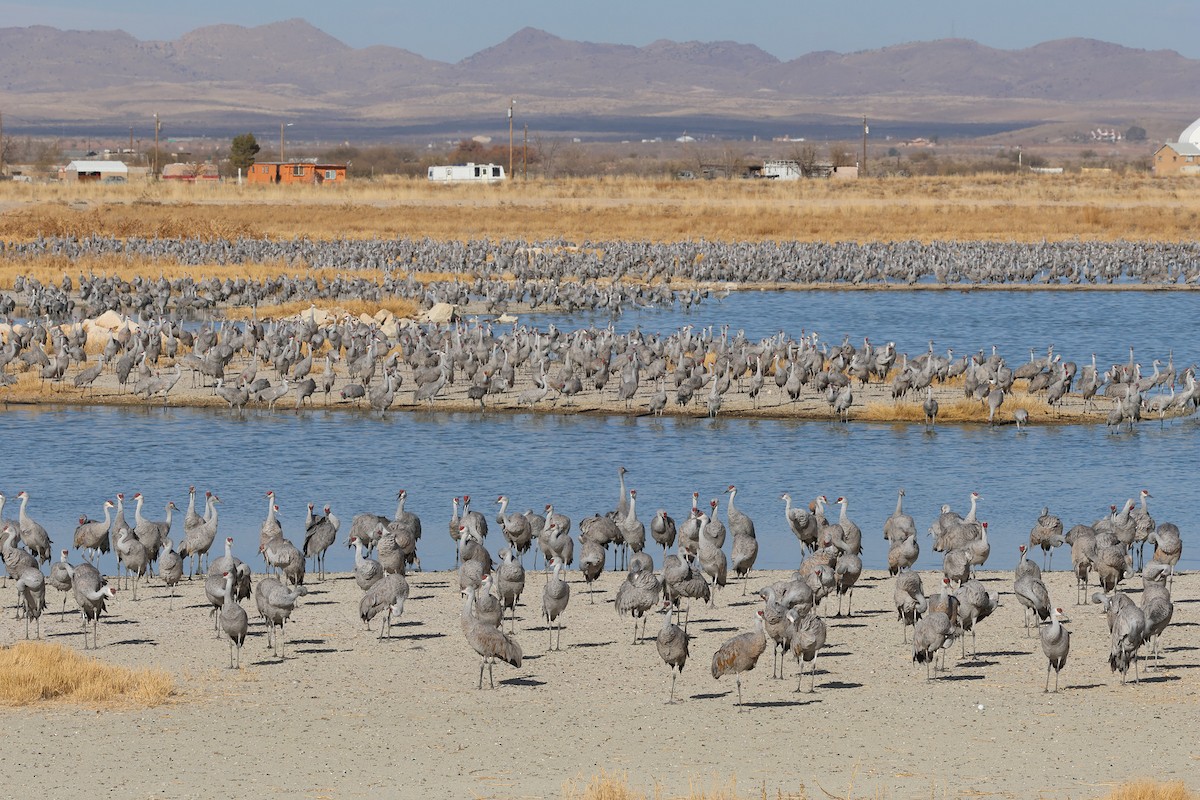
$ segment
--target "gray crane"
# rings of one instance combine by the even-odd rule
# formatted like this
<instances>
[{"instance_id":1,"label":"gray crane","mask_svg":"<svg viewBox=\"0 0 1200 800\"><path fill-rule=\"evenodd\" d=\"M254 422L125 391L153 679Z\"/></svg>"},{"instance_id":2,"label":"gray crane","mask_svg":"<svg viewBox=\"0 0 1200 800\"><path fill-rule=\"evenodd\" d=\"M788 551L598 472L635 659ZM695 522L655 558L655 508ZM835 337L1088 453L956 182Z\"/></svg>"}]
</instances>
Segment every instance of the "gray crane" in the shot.
<instances>
[{"instance_id":1,"label":"gray crane","mask_svg":"<svg viewBox=\"0 0 1200 800\"><path fill-rule=\"evenodd\" d=\"M977 656L976 641L976 628L978 623L991 615L1000 604L998 592L988 592L982 583L975 579L970 579L961 585L955 594L958 600L958 622L964 634L962 638L962 653L965 658L965 633L970 632L972 639L972 657Z\"/></svg>"},{"instance_id":2,"label":"gray crane","mask_svg":"<svg viewBox=\"0 0 1200 800\"><path fill-rule=\"evenodd\" d=\"M100 521L90 520L85 516L81 516L73 537L73 546L80 551L90 551L90 556L85 552L85 557L94 562L103 553L107 553L111 548L109 532L111 524L111 510L115 507L112 501L106 500L104 504L104 519Z\"/></svg>"},{"instance_id":3,"label":"gray crane","mask_svg":"<svg viewBox=\"0 0 1200 800\"><path fill-rule=\"evenodd\" d=\"M1151 645L1150 655L1156 658L1156 664L1161 658L1161 651L1159 647L1159 638L1173 618L1174 606L1166 582L1171 568L1161 564L1151 563L1143 572L1143 587L1142 610L1146 620L1146 642Z\"/></svg>"},{"instance_id":4,"label":"gray crane","mask_svg":"<svg viewBox=\"0 0 1200 800\"><path fill-rule=\"evenodd\" d=\"M723 643L713 655L711 669L712 678L719 679L726 675L734 673L737 687L739 712L743 709L741 673L753 670L766 647L766 639L762 609L756 612L754 630L733 637Z\"/></svg>"},{"instance_id":5,"label":"gray crane","mask_svg":"<svg viewBox=\"0 0 1200 800\"><path fill-rule=\"evenodd\" d=\"M305 537L303 541L303 550L305 557L313 559L319 579L323 581L325 577L325 563L326 551L335 543L339 525L337 517L331 514L331 506L325 505L323 516L313 516L311 521L306 527ZM310 516L314 508L314 504L308 504Z\"/></svg>"},{"instance_id":6,"label":"gray crane","mask_svg":"<svg viewBox=\"0 0 1200 800\"><path fill-rule=\"evenodd\" d=\"M1062 521L1058 516L1050 514L1048 506L1044 506L1035 525L1031 530L1029 537L1029 549L1040 547L1043 551L1043 568L1047 570L1051 568L1053 553L1053 548L1061 546L1064 542Z\"/></svg>"},{"instance_id":7,"label":"gray crane","mask_svg":"<svg viewBox=\"0 0 1200 800\"><path fill-rule=\"evenodd\" d=\"M652 567L648 570L639 562L636 569L632 565L625 579L617 591L614 606L618 615L623 616L628 613L633 619L634 632L633 644L638 644L644 638L647 613L660 603L662 592L661 580L653 574ZM638 636L638 619L642 619L642 637Z\"/></svg>"},{"instance_id":8,"label":"gray crane","mask_svg":"<svg viewBox=\"0 0 1200 800\"><path fill-rule=\"evenodd\" d=\"M106 609L107 600L115 598L116 590L108 585L95 567L90 564L82 564L74 568L73 580L73 593L84 620L83 632L85 649L88 649L86 624L89 620L92 624L92 649L97 649L97 629L98 619Z\"/></svg>"},{"instance_id":9,"label":"gray crane","mask_svg":"<svg viewBox=\"0 0 1200 800\"><path fill-rule=\"evenodd\" d=\"M515 629L515 608L525 587L525 571L522 565L515 557L511 549L507 548L499 553L500 562L494 574L502 608L510 610L510 633Z\"/></svg>"},{"instance_id":10,"label":"gray crane","mask_svg":"<svg viewBox=\"0 0 1200 800\"><path fill-rule=\"evenodd\" d=\"M570 588L568 583L561 578L562 565L556 558L551 561L552 572L543 588L542 609L543 616L547 621L551 636L550 650L561 650L561 616L567 607L570 595ZM555 643L554 630L557 629L557 643Z\"/></svg>"},{"instance_id":11,"label":"gray crane","mask_svg":"<svg viewBox=\"0 0 1200 800\"><path fill-rule=\"evenodd\" d=\"M63 594L63 605L60 618L65 617L65 608L67 600L67 594L71 592L73 588L72 574L74 569L68 560L68 550L62 549L60 556L60 561L54 563L51 567L47 581L51 586Z\"/></svg>"},{"instance_id":12,"label":"gray crane","mask_svg":"<svg viewBox=\"0 0 1200 800\"><path fill-rule=\"evenodd\" d=\"M354 575L356 583L360 589L366 591L383 577L383 569L379 562L364 555L364 546L357 536L351 536L350 541L350 546L355 548L355 562Z\"/></svg>"},{"instance_id":13,"label":"gray crane","mask_svg":"<svg viewBox=\"0 0 1200 800\"><path fill-rule=\"evenodd\" d=\"M1097 592L1092 595L1093 602L1101 604L1106 612L1110 631L1110 652L1109 659L1110 667L1113 672L1121 672L1123 685L1126 681L1127 673L1131 663L1135 672L1135 682L1138 682L1137 654L1146 639L1147 629L1144 612L1125 593L1115 592L1110 595Z\"/></svg>"},{"instance_id":14,"label":"gray crane","mask_svg":"<svg viewBox=\"0 0 1200 800\"><path fill-rule=\"evenodd\" d=\"M494 689L493 666L497 658L519 669L522 663L523 655L520 645L511 637L495 627L482 623L474 617L473 609L474 605L473 598L466 596L461 617L462 628L467 642L481 658L478 688L482 690L482 679L485 666L487 667L490 687Z\"/></svg>"},{"instance_id":15,"label":"gray crane","mask_svg":"<svg viewBox=\"0 0 1200 800\"><path fill-rule=\"evenodd\" d=\"M137 589L141 576L148 572L149 557L145 546L137 539L132 530L125 528L119 534L116 543L116 549L126 569L126 585L132 573L133 582L132 596L135 601L137 600Z\"/></svg>"},{"instance_id":16,"label":"gray crane","mask_svg":"<svg viewBox=\"0 0 1200 800\"><path fill-rule=\"evenodd\" d=\"M825 622L810 609L807 615L801 616L799 609L793 609L788 612L790 627L790 643L792 653L800 665L799 679L796 692L800 692L804 670L804 664L810 664L810 693L815 692L815 681L816 659L819 652L826 644L827 630Z\"/></svg>"},{"instance_id":17,"label":"gray crane","mask_svg":"<svg viewBox=\"0 0 1200 800\"><path fill-rule=\"evenodd\" d=\"M785 500L785 515L790 529L800 542L803 548L810 550L815 550L817 546L819 526L815 517L804 507L793 507L791 495L785 492L780 499Z\"/></svg>"},{"instance_id":18,"label":"gray crane","mask_svg":"<svg viewBox=\"0 0 1200 800\"><path fill-rule=\"evenodd\" d=\"M1055 693L1059 692L1059 674L1066 663L1070 647L1070 631L1061 624L1064 618L1062 608L1055 607L1051 609L1051 615L1049 623L1041 629L1040 636L1041 648L1048 661L1044 692L1049 692L1049 675L1052 668L1055 673Z\"/></svg>"},{"instance_id":19,"label":"gray crane","mask_svg":"<svg viewBox=\"0 0 1200 800\"><path fill-rule=\"evenodd\" d=\"M240 605L234 591L235 575L231 572L225 572L222 576L224 582L223 595L223 600L218 616L218 622L220 630L230 642L230 669L235 668L234 655L236 649L236 668L240 669L240 654L248 629L248 618L246 612Z\"/></svg>"},{"instance_id":20,"label":"gray crane","mask_svg":"<svg viewBox=\"0 0 1200 800\"><path fill-rule=\"evenodd\" d=\"M36 638L41 640L40 625L40 618L46 606L45 592L46 584L45 576L37 566L27 566L17 574L16 591L20 603L24 610L25 622L25 638L30 639L30 620L36 622Z\"/></svg>"},{"instance_id":21,"label":"gray crane","mask_svg":"<svg viewBox=\"0 0 1200 800\"><path fill-rule=\"evenodd\" d=\"M907 626L914 626L928 608L928 601L924 595L920 575L910 570L905 570L897 573L894 588L893 597L899 620L902 622L903 640L907 644Z\"/></svg>"},{"instance_id":22,"label":"gray crane","mask_svg":"<svg viewBox=\"0 0 1200 800\"><path fill-rule=\"evenodd\" d=\"M1014 581L1013 590L1014 594L1025 610L1024 619L1026 634L1030 636L1029 629L1030 611L1036 616L1035 622L1048 620L1050 616L1050 602L1047 588L1041 578L1030 573L1019 574ZM1026 553L1022 545L1022 557Z\"/></svg>"},{"instance_id":23,"label":"gray crane","mask_svg":"<svg viewBox=\"0 0 1200 800\"><path fill-rule=\"evenodd\" d=\"M219 515L217 507L221 502L219 497L206 491L206 506L205 515L200 522L189 529L185 519L185 530L184 539L179 550L180 556L190 560L189 580L197 574L203 559L205 568L212 567L208 562L208 554L218 533Z\"/></svg>"},{"instance_id":24,"label":"gray crane","mask_svg":"<svg viewBox=\"0 0 1200 800\"><path fill-rule=\"evenodd\" d=\"M182 577L183 571L183 560L175 550L173 542L168 536L163 543L161 552L157 562L159 577L171 591L169 609L173 611L173 600L176 594L175 589Z\"/></svg>"},{"instance_id":25,"label":"gray crane","mask_svg":"<svg viewBox=\"0 0 1200 800\"><path fill-rule=\"evenodd\" d=\"M257 610L268 626L268 646L273 648L278 659L283 660L286 656L284 634L284 625L294 611L298 598L308 594L308 587L300 586L290 589L286 587L276 578L268 577L257 582L254 591ZM279 627L278 634L274 631Z\"/></svg>"},{"instance_id":26,"label":"gray crane","mask_svg":"<svg viewBox=\"0 0 1200 800\"><path fill-rule=\"evenodd\" d=\"M20 503L19 517L18 517L21 540L38 560L39 564L43 564L50 560L52 540L43 526L28 516L26 509L29 498L27 491L22 491L16 496Z\"/></svg>"},{"instance_id":27,"label":"gray crane","mask_svg":"<svg viewBox=\"0 0 1200 800\"><path fill-rule=\"evenodd\" d=\"M383 576L366 591L360 601L359 611L360 619L370 628L371 623L380 613L384 613L384 618L381 624L379 639L390 637L390 628L394 617L398 617L403 613L403 609L410 592L410 587L404 575L397 573L391 573Z\"/></svg>"},{"instance_id":28,"label":"gray crane","mask_svg":"<svg viewBox=\"0 0 1200 800\"><path fill-rule=\"evenodd\" d=\"M659 655L671 672L672 680L668 704L674 704L673 695L677 676L681 675L689 655L688 636L672 620L672 615L676 610L670 602L664 602L662 606L663 618L663 624L656 638L656 648Z\"/></svg>"}]
</instances>

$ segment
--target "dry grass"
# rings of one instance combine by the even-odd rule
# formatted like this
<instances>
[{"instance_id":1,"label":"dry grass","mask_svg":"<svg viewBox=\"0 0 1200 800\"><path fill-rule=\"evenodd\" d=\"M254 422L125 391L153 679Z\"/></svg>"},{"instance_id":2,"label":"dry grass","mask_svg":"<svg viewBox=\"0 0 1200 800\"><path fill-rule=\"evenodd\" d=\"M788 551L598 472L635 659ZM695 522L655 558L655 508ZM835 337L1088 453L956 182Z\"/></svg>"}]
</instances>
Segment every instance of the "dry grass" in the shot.
<instances>
[{"instance_id":1,"label":"dry grass","mask_svg":"<svg viewBox=\"0 0 1200 800\"><path fill-rule=\"evenodd\" d=\"M40 185L32 187L0 187L0 205L13 208L0 216L0 236L22 240L39 235L186 236L212 237L261 236L289 238L300 233L317 238L410 236L452 240L483 238L674 241L701 237L719 240L995 240L1136 239L1190 241L1200 226L1200 181L1129 176L985 176L865 179L858 181L657 181L642 179L587 179L517 182L496 186L435 186L420 178L362 182L332 191L298 187L207 187L202 191L167 185Z\"/></svg>"},{"instance_id":2,"label":"dry grass","mask_svg":"<svg viewBox=\"0 0 1200 800\"><path fill-rule=\"evenodd\" d=\"M175 680L161 669L130 669L105 663L62 646L40 642L22 642L0 650L0 704L11 706L26 706L48 702L100 705L116 703L149 707L164 704L175 692Z\"/></svg>"},{"instance_id":3,"label":"dry grass","mask_svg":"<svg viewBox=\"0 0 1200 800\"><path fill-rule=\"evenodd\" d=\"M1107 795L1103 800L1200 800L1200 795L1188 790L1182 781L1177 781L1170 783L1162 783L1149 779L1139 779L1122 785Z\"/></svg>"},{"instance_id":4,"label":"dry grass","mask_svg":"<svg viewBox=\"0 0 1200 800\"><path fill-rule=\"evenodd\" d=\"M578 782L570 782L564 786L563 800L808 800L812 797L802 785L797 794L776 789L772 794L764 787L748 794L738 793L736 781L729 781L727 785L709 790L693 788L685 795L665 794L659 786L650 793L631 787L627 775L612 775L602 772L581 787ZM1146 778L1124 784L1105 796L1102 800L1200 800L1200 796L1188 790L1181 781L1161 783ZM821 786L819 797L823 795L834 800L852 800L863 795L855 793L853 787L844 795L834 794ZM939 796L939 792L931 789L930 796ZM874 796L884 796L877 792Z\"/></svg>"}]
</instances>

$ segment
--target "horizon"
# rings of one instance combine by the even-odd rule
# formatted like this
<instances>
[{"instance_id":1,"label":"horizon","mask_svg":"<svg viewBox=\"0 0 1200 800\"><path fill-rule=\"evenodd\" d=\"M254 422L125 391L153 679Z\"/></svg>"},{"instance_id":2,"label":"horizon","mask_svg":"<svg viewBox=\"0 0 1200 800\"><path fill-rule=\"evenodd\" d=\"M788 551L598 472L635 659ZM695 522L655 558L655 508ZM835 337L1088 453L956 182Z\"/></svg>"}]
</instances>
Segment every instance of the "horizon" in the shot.
<instances>
[{"instance_id":1,"label":"horizon","mask_svg":"<svg viewBox=\"0 0 1200 800\"><path fill-rule=\"evenodd\" d=\"M251 8L218 0L201 9L164 14L146 0L116 0L99 8L79 0L59 0L35 6L23 3L0 3L8 29L42 25L65 30L120 30L142 41L173 41L196 29L226 24L251 28L299 19L355 49L381 45L399 48L437 62L454 63L499 44L527 26L570 41L643 47L661 39L677 42L728 42L756 46L785 63L812 52L832 51L843 54L950 38L964 39L999 50L1020 50L1050 41L1074 38L1093 39L1133 49L1172 50L1189 59L1200 58L1200 42L1193 35L1200 26L1200 5L1177 2L1167 7L1174 20L1171 25L1152 24L1140 10L1113 0L1064 0L1047 9L1030 0L1012 0L1001 7L967 8L946 0L931 0L901 8L881 0L862 0L849 26L836 6L805 9L771 0L750 0L732 20L725 18L726 5L707 0L657 2L651 9L623 0L602 7L565 8L540 0L532 0L515 9L480 3L454 7L453 13L441 7L397 10L372 0L344 3L333 9L324 3L266 1ZM480 24L461 25L464 18L478 20ZM379 34L397 28L395 35Z\"/></svg>"}]
</instances>

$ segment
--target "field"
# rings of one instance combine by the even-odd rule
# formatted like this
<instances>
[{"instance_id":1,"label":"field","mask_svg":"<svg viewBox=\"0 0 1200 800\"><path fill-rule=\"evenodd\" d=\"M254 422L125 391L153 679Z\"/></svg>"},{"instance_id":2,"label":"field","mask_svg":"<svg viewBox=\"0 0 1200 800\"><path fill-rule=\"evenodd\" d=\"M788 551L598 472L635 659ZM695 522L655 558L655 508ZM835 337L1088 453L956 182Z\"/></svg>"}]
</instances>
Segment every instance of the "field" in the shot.
<instances>
[{"instance_id":1,"label":"field","mask_svg":"<svg viewBox=\"0 0 1200 800\"><path fill-rule=\"evenodd\" d=\"M0 184L0 238L21 240L39 235L201 237L265 236L274 238L417 237L451 240L489 237L534 240L777 240L828 241L947 240L1050 241L1071 239L1189 241L1200 227L1200 180L1109 176L993 176L952 178L886 178L855 181L650 181L642 179L585 179L515 182L497 186L434 186L419 178L355 183L342 188L236 186Z\"/></svg>"}]
</instances>

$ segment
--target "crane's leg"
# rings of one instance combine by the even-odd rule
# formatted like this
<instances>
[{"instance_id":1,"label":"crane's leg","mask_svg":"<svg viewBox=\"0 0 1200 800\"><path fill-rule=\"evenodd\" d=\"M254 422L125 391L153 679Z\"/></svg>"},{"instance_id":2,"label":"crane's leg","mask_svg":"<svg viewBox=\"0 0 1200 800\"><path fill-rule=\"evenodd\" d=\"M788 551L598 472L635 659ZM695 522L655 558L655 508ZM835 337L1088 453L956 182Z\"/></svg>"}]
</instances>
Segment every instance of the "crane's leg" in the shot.
<instances>
[{"instance_id":1,"label":"crane's leg","mask_svg":"<svg viewBox=\"0 0 1200 800\"><path fill-rule=\"evenodd\" d=\"M852 600L853 588L851 587L848 592L847 601L847 617L852 617Z\"/></svg>"},{"instance_id":2,"label":"crane's leg","mask_svg":"<svg viewBox=\"0 0 1200 800\"><path fill-rule=\"evenodd\" d=\"M636 645L639 643L638 634L637 636L638 628L637 621L638 620L634 619L633 626L633 634L634 632L633 644Z\"/></svg>"},{"instance_id":3,"label":"crane's leg","mask_svg":"<svg viewBox=\"0 0 1200 800\"><path fill-rule=\"evenodd\" d=\"M738 711L740 712L744 709L742 701L742 685L739 672L736 676L736 681L738 696Z\"/></svg>"},{"instance_id":4,"label":"crane's leg","mask_svg":"<svg viewBox=\"0 0 1200 800\"><path fill-rule=\"evenodd\" d=\"M479 680L478 689L482 690L482 680L486 662L487 661L486 657L481 658Z\"/></svg>"},{"instance_id":5,"label":"crane's leg","mask_svg":"<svg viewBox=\"0 0 1200 800\"><path fill-rule=\"evenodd\" d=\"M673 697L674 688L677 676L675 670L672 668L671 672L672 678L670 693L669 697L668 704L675 704Z\"/></svg>"},{"instance_id":6,"label":"crane's leg","mask_svg":"<svg viewBox=\"0 0 1200 800\"><path fill-rule=\"evenodd\" d=\"M490 688L495 689L493 674L493 669L494 659L487 659L488 671Z\"/></svg>"},{"instance_id":7,"label":"crane's leg","mask_svg":"<svg viewBox=\"0 0 1200 800\"><path fill-rule=\"evenodd\" d=\"M1048 658L1046 677L1044 689L1044 693L1049 692L1048 686L1050 673L1052 667L1053 661ZM1057 674L1056 676L1056 692L1057 690Z\"/></svg>"},{"instance_id":8,"label":"crane's leg","mask_svg":"<svg viewBox=\"0 0 1200 800\"><path fill-rule=\"evenodd\" d=\"M286 643L284 629L284 624L281 620L279 627L279 631L276 637L276 642L279 648L279 656L280 660L284 660L286 657Z\"/></svg>"},{"instance_id":9,"label":"crane's leg","mask_svg":"<svg viewBox=\"0 0 1200 800\"><path fill-rule=\"evenodd\" d=\"M65 609L67 601L67 595L65 592L63 595L63 603L62 610L60 614L60 620L65 618Z\"/></svg>"},{"instance_id":10,"label":"crane's leg","mask_svg":"<svg viewBox=\"0 0 1200 800\"><path fill-rule=\"evenodd\" d=\"M815 672L817 656L819 655L819 650L815 652L810 670L810 693L815 693Z\"/></svg>"}]
</instances>

